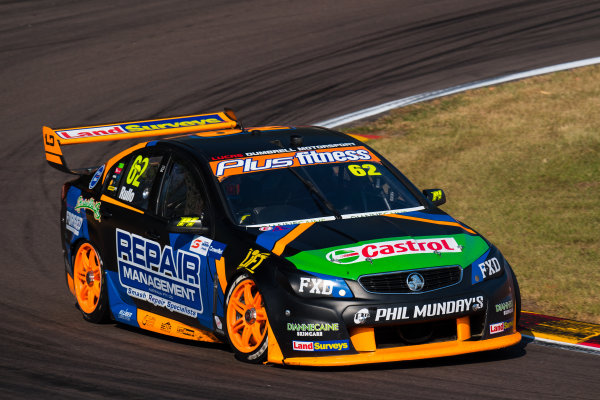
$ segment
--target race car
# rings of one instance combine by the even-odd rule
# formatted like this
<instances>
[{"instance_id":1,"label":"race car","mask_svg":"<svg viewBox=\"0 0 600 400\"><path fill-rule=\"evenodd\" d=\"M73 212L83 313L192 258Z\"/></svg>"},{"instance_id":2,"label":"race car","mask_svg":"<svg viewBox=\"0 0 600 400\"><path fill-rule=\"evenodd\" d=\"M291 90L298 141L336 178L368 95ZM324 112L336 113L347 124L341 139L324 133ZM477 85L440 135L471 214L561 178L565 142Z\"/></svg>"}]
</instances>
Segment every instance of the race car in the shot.
<instances>
[{"instance_id":1,"label":"race car","mask_svg":"<svg viewBox=\"0 0 600 400\"><path fill-rule=\"evenodd\" d=\"M353 365L438 357L509 347L521 341L516 327L520 312L520 293L513 270L497 248L473 229L437 208L447 201L443 189L419 190L381 155L356 137L321 127L272 126L245 128L228 109L215 113L63 129L42 128L47 162L61 171L80 175L62 186L60 225L67 284L84 318L94 323L109 320L180 338L229 343L236 358L247 362L315 366ZM148 138L92 168L69 169L60 146L134 138Z\"/></svg>"}]
</instances>

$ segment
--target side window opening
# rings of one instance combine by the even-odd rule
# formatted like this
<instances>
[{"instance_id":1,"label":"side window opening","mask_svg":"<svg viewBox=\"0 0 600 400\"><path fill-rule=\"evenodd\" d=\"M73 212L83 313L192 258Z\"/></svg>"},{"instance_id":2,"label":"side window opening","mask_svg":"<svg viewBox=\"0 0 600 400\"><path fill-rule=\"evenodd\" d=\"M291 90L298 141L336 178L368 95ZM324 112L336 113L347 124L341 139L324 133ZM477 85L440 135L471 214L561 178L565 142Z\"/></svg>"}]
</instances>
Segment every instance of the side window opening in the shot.
<instances>
[{"instance_id":1,"label":"side window opening","mask_svg":"<svg viewBox=\"0 0 600 400\"><path fill-rule=\"evenodd\" d=\"M151 156L143 154L134 154L127 165L123 165L123 167L119 167L119 163L117 163L117 168L122 168L122 172L118 177L118 184L117 198L122 201L129 204L134 207L144 210L148 209L149 200L153 185L161 164L163 157L162 155Z\"/></svg>"},{"instance_id":2,"label":"side window opening","mask_svg":"<svg viewBox=\"0 0 600 400\"><path fill-rule=\"evenodd\" d=\"M205 209L205 202L202 193L200 182L195 173L187 165L175 160L171 165L169 171L162 189L161 198L161 213L163 217L170 219L185 216L203 216Z\"/></svg>"}]
</instances>

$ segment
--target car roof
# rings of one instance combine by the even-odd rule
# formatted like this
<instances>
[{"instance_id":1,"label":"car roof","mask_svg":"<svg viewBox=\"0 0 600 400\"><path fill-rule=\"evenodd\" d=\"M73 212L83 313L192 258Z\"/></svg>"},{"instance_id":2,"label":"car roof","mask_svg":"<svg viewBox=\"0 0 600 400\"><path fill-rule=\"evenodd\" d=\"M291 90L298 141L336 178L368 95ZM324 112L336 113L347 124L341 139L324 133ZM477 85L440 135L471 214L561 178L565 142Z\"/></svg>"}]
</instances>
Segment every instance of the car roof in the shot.
<instances>
[{"instance_id":1,"label":"car roof","mask_svg":"<svg viewBox=\"0 0 600 400\"><path fill-rule=\"evenodd\" d=\"M209 136L192 134L164 140L170 143L174 141L185 146L193 152L210 160L215 159L227 158L230 156L255 155L250 153L266 152L265 154L272 154L286 151L311 150L319 148L315 146L336 147L355 145L363 145L359 141L343 133L319 127L275 127L269 128L250 129L241 131L225 131L220 135ZM299 137L300 143L296 142L296 146L292 146L291 141L294 136Z\"/></svg>"}]
</instances>

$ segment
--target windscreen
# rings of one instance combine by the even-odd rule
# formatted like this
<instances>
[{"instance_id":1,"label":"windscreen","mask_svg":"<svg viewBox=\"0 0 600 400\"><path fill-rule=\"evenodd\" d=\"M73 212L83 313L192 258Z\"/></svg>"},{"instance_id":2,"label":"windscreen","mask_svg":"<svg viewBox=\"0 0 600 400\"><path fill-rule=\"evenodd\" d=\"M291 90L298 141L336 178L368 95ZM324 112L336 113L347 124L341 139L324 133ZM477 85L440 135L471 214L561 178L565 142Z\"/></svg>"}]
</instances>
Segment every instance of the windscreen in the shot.
<instances>
[{"instance_id":1,"label":"windscreen","mask_svg":"<svg viewBox=\"0 0 600 400\"><path fill-rule=\"evenodd\" d=\"M269 224L287 223L297 221L356 217L362 215L389 211L396 212L409 209L422 208L419 202L402 182L380 162L376 156L364 147L355 146L332 150L293 152L242 158L211 163L213 172L218 179L223 193L236 223L247 226Z\"/></svg>"}]
</instances>

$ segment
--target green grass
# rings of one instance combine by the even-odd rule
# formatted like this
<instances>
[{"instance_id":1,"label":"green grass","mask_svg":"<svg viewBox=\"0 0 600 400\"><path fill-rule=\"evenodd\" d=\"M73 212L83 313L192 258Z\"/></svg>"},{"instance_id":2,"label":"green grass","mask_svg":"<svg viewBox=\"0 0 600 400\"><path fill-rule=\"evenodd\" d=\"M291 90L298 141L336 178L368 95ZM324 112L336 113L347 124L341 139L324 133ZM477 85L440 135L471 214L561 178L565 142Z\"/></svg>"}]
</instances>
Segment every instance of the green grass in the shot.
<instances>
[{"instance_id":1,"label":"green grass","mask_svg":"<svg viewBox=\"0 0 600 400\"><path fill-rule=\"evenodd\" d=\"M379 134L384 137L368 142L397 166L420 188L444 188L449 201L441 208L456 218L472 226L497 245L512 265L519 279L524 309L579 320L600 323L600 66L592 66L476 90L395 110L376 121L364 126L354 126L346 131L353 133Z\"/></svg>"}]
</instances>

